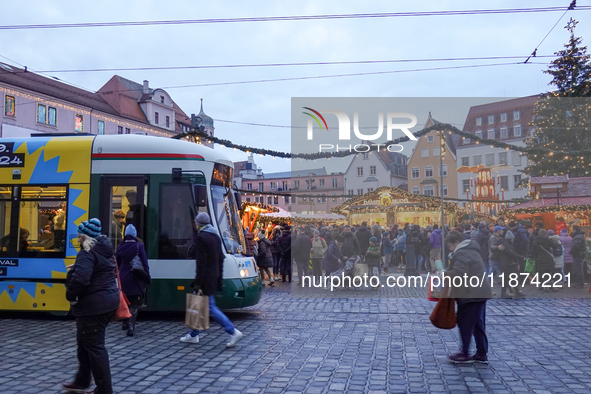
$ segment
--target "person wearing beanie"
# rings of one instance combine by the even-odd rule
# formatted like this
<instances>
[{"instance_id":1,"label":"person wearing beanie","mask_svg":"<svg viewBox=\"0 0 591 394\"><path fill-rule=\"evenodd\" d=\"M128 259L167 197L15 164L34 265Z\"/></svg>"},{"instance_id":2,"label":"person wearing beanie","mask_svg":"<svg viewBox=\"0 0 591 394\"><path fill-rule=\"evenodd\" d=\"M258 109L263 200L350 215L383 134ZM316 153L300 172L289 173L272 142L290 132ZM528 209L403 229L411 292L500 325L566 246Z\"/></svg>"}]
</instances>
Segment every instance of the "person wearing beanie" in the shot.
<instances>
[{"instance_id":1,"label":"person wearing beanie","mask_svg":"<svg viewBox=\"0 0 591 394\"><path fill-rule=\"evenodd\" d=\"M256 261L260 271L261 281L264 285L265 279L265 272L269 278L268 285L273 287L275 281L269 269L271 267L273 267L272 243L266 236L265 231L260 231L258 238L258 254L256 257Z\"/></svg>"},{"instance_id":2,"label":"person wearing beanie","mask_svg":"<svg viewBox=\"0 0 591 394\"><path fill-rule=\"evenodd\" d=\"M112 393L112 386L108 352L105 346L105 330L114 313L118 309L120 301L119 291L116 280L116 271L112 245L107 236L101 234L101 223L99 219L93 218L81 223L78 227L80 250L77 255L75 263L68 271L65 284L66 290L66 298L72 305L72 312L76 318L77 336L77 355L79 363L79 368L73 381L63 383L62 388L67 391L83 392L89 387L93 376L96 386L95 393ZM94 330L94 335L82 335L87 330Z\"/></svg>"},{"instance_id":3,"label":"person wearing beanie","mask_svg":"<svg viewBox=\"0 0 591 394\"><path fill-rule=\"evenodd\" d=\"M225 256L222 251L222 243L217 231L211 224L210 216L206 212L201 212L195 218L195 228L198 232L194 238L195 248L194 254L196 262L196 276L192 284L195 294L199 294L200 290L204 295L209 297L209 313L212 318L219 323L230 336L229 341L226 346L228 348L234 347L238 341L243 338L243 334L237 329L223 312L216 306L214 294L222 289L223 277L223 264ZM180 338L181 342L194 344L199 343L199 330L192 330L184 336Z\"/></svg>"},{"instance_id":4,"label":"person wearing beanie","mask_svg":"<svg viewBox=\"0 0 591 394\"><path fill-rule=\"evenodd\" d=\"M119 270L121 282L121 289L128 299L130 303L129 309L132 317L122 322L122 329L127 332L127 336L134 336L139 309L144 303L146 291L146 287L149 283L151 279L147 256L145 250L143 243L137 237L137 230L133 224L128 224L125 229L123 242L117 248L116 259ZM134 272L132 262L136 256L140 259L146 275Z\"/></svg>"},{"instance_id":5,"label":"person wearing beanie","mask_svg":"<svg viewBox=\"0 0 591 394\"><path fill-rule=\"evenodd\" d=\"M555 270L555 264L554 257L556 254L556 247L547 235L547 231L543 228L538 230L538 235L533 245L533 257L535 260L535 266L538 273L540 281L542 281L553 277ZM541 287L541 291L550 291L550 287Z\"/></svg>"}]
</instances>

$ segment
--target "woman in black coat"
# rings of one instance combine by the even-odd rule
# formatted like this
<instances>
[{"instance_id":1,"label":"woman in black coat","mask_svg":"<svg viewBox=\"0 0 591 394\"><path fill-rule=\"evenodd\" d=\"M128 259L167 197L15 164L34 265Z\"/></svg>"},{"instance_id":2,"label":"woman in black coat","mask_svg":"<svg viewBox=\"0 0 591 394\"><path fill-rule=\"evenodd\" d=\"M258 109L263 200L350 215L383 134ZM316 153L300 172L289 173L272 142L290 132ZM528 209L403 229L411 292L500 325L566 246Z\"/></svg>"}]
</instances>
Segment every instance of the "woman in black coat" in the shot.
<instances>
[{"instance_id":1,"label":"woman in black coat","mask_svg":"<svg viewBox=\"0 0 591 394\"><path fill-rule=\"evenodd\" d=\"M114 313L118 309L120 298L116 280L115 262L112 245L109 239L101 233L101 223L99 219L93 218L81 223L78 228L80 248L74 265L69 269L66 280L66 298L72 305L72 312L76 318L78 354L79 369L73 382L61 384L64 390L72 392L82 392L90 386L92 375L96 385L95 393L112 394L112 388L110 368L107 350L105 346L105 330Z\"/></svg>"},{"instance_id":2,"label":"woman in black coat","mask_svg":"<svg viewBox=\"0 0 591 394\"><path fill-rule=\"evenodd\" d=\"M457 307L457 314L456 318L462 342L461 352L447 357L454 363L469 363L473 362L488 363L487 355L488 351L488 341L485 330L486 310L486 300L492 298L491 286L485 274L485 269L478 243L465 237L461 232L451 231L445 238L446 245L452 253L449 269L445 272L445 276L451 277L452 283L455 277L461 277L461 285L452 287L450 296L456 299ZM473 335L476 343L476 355L470 356L468 352ZM477 284L470 279L475 277L484 282ZM444 283L448 283L449 279L445 278ZM468 282L464 281L464 277L468 277Z\"/></svg>"},{"instance_id":3,"label":"woman in black coat","mask_svg":"<svg viewBox=\"0 0 591 394\"><path fill-rule=\"evenodd\" d=\"M266 238L264 230L259 233L258 248L258 254L256 259L260 274L261 278L261 282L263 282L264 284L265 272L269 278L268 286L274 286L275 281L269 269L269 268L273 266L272 244L271 241Z\"/></svg>"},{"instance_id":4,"label":"woman in black coat","mask_svg":"<svg viewBox=\"0 0 591 394\"><path fill-rule=\"evenodd\" d=\"M116 258L119 269L122 290L130 302L129 310L132 315L130 319L123 321L122 327L124 331L127 331L127 336L133 336L135 331L135 326L140 306L144 304L146 287L150 280L148 262L143 243L139 242L137 235L137 231L133 224L126 226L124 240L117 248ZM141 277L132 271L132 262L135 256L139 256L147 276Z\"/></svg>"},{"instance_id":5,"label":"woman in black coat","mask_svg":"<svg viewBox=\"0 0 591 394\"><path fill-rule=\"evenodd\" d=\"M554 273L555 269L554 253L555 245L547 236L547 231L544 229L539 229L537 237L533 243L532 250L532 255L535 261L536 266L536 270L538 274L538 281L541 283L550 278L551 278ZM549 287L540 287L541 290L546 292L551 290Z\"/></svg>"},{"instance_id":6,"label":"woman in black coat","mask_svg":"<svg viewBox=\"0 0 591 394\"><path fill-rule=\"evenodd\" d=\"M498 245L503 245L504 248L500 251L500 265L504 275L503 286L501 292L501 298L511 298L511 296L507 294L507 289L511 278L511 274L518 274L519 270L519 265L525 261L525 257L516 252L513 244L515 237L512 231L508 230L505 235L505 238L500 241ZM515 295L524 296L519 285L511 289L515 291Z\"/></svg>"}]
</instances>

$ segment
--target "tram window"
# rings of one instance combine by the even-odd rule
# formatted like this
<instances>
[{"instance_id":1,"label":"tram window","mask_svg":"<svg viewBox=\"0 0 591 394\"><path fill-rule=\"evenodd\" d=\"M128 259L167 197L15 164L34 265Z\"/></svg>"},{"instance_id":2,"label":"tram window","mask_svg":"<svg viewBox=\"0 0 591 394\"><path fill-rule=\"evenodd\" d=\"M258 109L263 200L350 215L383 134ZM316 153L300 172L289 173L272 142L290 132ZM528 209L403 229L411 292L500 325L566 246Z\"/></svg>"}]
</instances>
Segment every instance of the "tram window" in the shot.
<instances>
[{"instance_id":1,"label":"tram window","mask_svg":"<svg viewBox=\"0 0 591 394\"><path fill-rule=\"evenodd\" d=\"M111 186L110 203L109 207L110 217L110 224L107 229L106 225L103 231L108 232L107 234L114 248L123 242L125 227L130 224L134 225L140 239L144 239L143 228L144 230L145 214L146 208L138 196L138 186L119 185L121 186Z\"/></svg>"},{"instance_id":2,"label":"tram window","mask_svg":"<svg viewBox=\"0 0 591 394\"><path fill-rule=\"evenodd\" d=\"M10 222L12 207L11 197L12 193L12 187L0 187L0 238L1 242L0 247L0 251L5 252L9 251L10 243Z\"/></svg>"},{"instance_id":3,"label":"tram window","mask_svg":"<svg viewBox=\"0 0 591 394\"><path fill-rule=\"evenodd\" d=\"M215 220L222 235L222 239L228 253L242 253L245 249L245 239L237 207L236 206L234 197L230 189L218 186L211 186L212 202L214 213L211 220Z\"/></svg>"},{"instance_id":4,"label":"tram window","mask_svg":"<svg viewBox=\"0 0 591 394\"><path fill-rule=\"evenodd\" d=\"M173 184L169 185L161 185L160 196L160 203L159 216L160 218L158 240L159 243L158 254L159 259L183 259L192 258L191 253L191 248L193 241L194 218L198 212L207 212L207 207L199 207L197 212L194 202L191 186L187 184Z\"/></svg>"},{"instance_id":5,"label":"tram window","mask_svg":"<svg viewBox=\"0 0 591 394\"><path fill-rule=\"evenodd\" d=\"M16 252L19 256L34 257L43 257L47 253L64 253L66 240L67 208L65 186L24 186L21 191L19 209L19 230L17 234Z\"/></svg>"}]
</instances>

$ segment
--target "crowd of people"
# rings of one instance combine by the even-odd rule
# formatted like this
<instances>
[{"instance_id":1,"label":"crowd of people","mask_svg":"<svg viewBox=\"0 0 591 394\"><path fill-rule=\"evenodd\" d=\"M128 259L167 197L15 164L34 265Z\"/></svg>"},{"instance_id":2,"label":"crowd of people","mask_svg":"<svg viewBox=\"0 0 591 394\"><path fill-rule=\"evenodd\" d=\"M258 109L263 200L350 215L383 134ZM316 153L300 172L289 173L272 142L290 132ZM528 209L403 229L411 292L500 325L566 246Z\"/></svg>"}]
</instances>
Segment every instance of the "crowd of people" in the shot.
<instances>
[{"instance_id":1,"label":"crowd of people","mask_svg":"<svg viewBox=\"0 0 591 394\"><path fill-rule=\"evenodd\" d=\"M360 226L311 224L299 224L293 227L285 223L259 230L256 236L251 236L252 253L256 255L262 279L268 278L266 284L272 286L276 280L291 281L292 263L297 267L298 281L305 275L318 278L323 275L328 275L343 268L344 263L353 256L362 256L371 274L384 274L402 272L409 277L437 271L436 263L441 261L442 268L449 268L449 256L442 256L443 239L452 231L457 231L467 239L475 241L487 273L497 277L503 273L505 278L501 292L501 298L518 297L524 295L520 286L508 286L509 274L527 272L531 278L540 280L549 276L567 282L567 274L571 287L582 288L586 280L585 254L587 250L584 230L574 223L570 230L563 226L558 234L554 229L545 229L541 222L535 223L533 228L514 221L505 224L503 218L494 223L482 222L464 223L452 228L446 225L443 229L436 224L424 227L407 223L385 228L376 224L369 226L363 221ZM558 287L539 287L544 291L558 291Z\"/></svg>"}]
</instances>

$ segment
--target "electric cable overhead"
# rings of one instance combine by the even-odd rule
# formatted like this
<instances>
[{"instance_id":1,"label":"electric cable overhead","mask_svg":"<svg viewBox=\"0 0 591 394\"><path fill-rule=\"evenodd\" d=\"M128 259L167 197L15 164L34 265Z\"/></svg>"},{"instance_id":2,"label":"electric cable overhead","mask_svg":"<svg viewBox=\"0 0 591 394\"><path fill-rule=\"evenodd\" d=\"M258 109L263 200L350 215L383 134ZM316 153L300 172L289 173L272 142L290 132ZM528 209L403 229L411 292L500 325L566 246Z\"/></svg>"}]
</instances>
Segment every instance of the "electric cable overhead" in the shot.
<instances>
[{"instance_id":1,"label":"electric cable overhead","mask_svg":"<svg viewBox=\"0 0 591 394\"><path fill-rule=\"evenodd\" d=\"M560 17L550 30L537 46L535 48L533 52L528 57L524 62L524 63L528 63L531 57L538 57L537 54L537 50L550 34L566 14L569 10L573 10L576 6L576 0L572 0L569 6Z\"/></svg>"},{"instance_id":2,"label":"electric cable overhead","mask_svg":"<svg viewBox=\"0 0 591 394\"><path fill-rule=\"evenodd\" d=\"M354 19L381 18L408 17L443 16L481 15L494 14L510 14L551 12L564 11L566 7L540 7L538 8L519 8L497 9L465 10L426 11L410 12L372 13L337 14L311 15L277 16L273 17L251 17L172 20L101 22L67 23L57 24L33 24L11 25L0 25L0 30L19 30L77 28L112 27L168 25L234 23L288 21L323 20ZM591 6L577 7L577 10L584 11L591 10Z\"/></svg>"},{"instance_id":3,"label":"electric cable overhead","mask_svg":"<svg viewBox=\"0 0 591 394\"><path fill-rule=\"evenodd\" d=\"M404 63L425 62L439 62L456 61L479 60L498 60L521 59L525 56L487 56L485 57L467 57L445 58L413 59L374 60L344 61L320 62L275 63L215 65L170 66L150 67L103 68L81 69L62 69L37 71L44 73L65 73L88 72L108 72L131 71L149 71L172 70L207 69L232 68L245 68L268 67L301 66L343 65L364 64ZM554 55L540 55L539 58L549 58L554 57Z\"/></svg>"}]
</instances>

